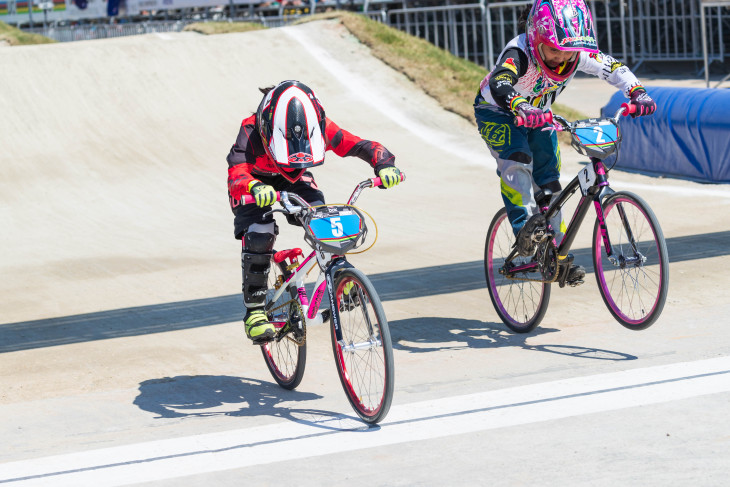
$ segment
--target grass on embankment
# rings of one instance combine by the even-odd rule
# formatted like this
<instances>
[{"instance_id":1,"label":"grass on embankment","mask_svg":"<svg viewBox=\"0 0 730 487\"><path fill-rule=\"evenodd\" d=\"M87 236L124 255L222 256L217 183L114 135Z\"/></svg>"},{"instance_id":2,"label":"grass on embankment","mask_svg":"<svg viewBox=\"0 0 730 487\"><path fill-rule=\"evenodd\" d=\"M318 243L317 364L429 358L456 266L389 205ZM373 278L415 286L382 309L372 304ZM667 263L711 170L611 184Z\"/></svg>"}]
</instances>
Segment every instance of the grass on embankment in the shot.
<instances>
[{"instance_id":1,"label":"grass on embankment","mask_svg":"<svg viewBox=\"0 0 730 487\"><path fill-rule=\"evenodd\" d=\"M336 14L351 33L370 48L374 55L393 68L403 73L428 94L434 98L445 108L475 123L473 103L480 83L487 73L486 68L453 55L449 52L435 46L429 42L372 20L364 16L346 12ZM583 114L562 105L554 104L552 110L570 120L586 118Z\"/></svg>"},{"instance_id":2,"label":"grass on embankment","mask_svg":"<svg viewBox=\"0 0 730 487\"><path fill-rule=\"evenodd\" d=\"M22 45L41 44L52 43L57 42L54 40L39 34L29 33L24 32L16 28L11 26L4 22L0 21L0 43L5 42L12 46Z\"/></svg>"},{"instance_id":3,"label":"grass on embankment","mask_svg":"<svg viewBox=\"0 0 730 487\"><path fill-rule=\"evenodd\" d=\"M369 47L373 55L397 71L401 72L428 94L438 101L442 107L465 118L475 124L473 102L480 83L487 72L485 68L474 63L455 56L429 42L370 19L364 16L348 12L330 12L301 18L297 23L330 19L338 19L361 42ZM562 105L554 104L552 110L570 120L586 118L583 114ZM237 26L251 24L219 22L219 29L216 33L234 32ZM560 133L562 142L564 134ZM210 23L191 25L206 25Z\"/></svg>"}]
</instances>

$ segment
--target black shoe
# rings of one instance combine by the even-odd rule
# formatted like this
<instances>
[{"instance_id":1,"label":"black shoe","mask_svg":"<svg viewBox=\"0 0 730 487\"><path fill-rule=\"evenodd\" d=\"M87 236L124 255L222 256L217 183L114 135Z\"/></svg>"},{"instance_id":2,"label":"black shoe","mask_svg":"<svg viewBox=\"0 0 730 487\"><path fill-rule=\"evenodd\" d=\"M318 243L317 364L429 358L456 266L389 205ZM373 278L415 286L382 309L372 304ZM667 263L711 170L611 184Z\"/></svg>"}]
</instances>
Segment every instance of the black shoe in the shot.
<instances>
[{"instance_id":1,"label":"black shoe","mask_svg":"<svg viewBox=\"0 0 730 487\"><path fill-rule=\"evenodd\" d=\"M573 264L570 268L566 280L567 283L572 286L576 286L584 283L584 278L586 274L585 268L581 266Z\"/></svg>"},{"instance_id":2,"label":"black shoe","mask_svg":"<svg viewBox=\"0 0 730 487\"><path fill-rule=\"evenodd\" d=\"M543 214L537 214L530 217L520 230L516 238L515 247L520 257L529 257L534 253L536 243L541 242L547 231L547 223Z\"/></svg>"}]
</instances>

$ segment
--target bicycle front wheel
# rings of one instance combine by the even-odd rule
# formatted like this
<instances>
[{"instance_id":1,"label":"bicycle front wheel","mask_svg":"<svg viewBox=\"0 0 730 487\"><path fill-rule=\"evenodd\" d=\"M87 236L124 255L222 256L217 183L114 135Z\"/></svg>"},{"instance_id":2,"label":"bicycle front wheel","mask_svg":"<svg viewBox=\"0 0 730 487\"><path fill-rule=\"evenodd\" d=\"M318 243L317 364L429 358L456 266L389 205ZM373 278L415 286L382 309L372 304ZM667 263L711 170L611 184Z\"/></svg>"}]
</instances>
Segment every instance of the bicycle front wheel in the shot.
<instances>
[{"instance_id":1,"label":"bicycle front wheel","mask_svg":"<svg viewBox=\"0 0 730 487\"><path fill-rule=\"evenodd\" d=\"M603 204L603 209L608 238L614 253L609 257L604 246L599 221L595 223L593 239L593 257L596 277L601 294L606 305L617 321L627 328L634 330L642 330L653 324L661 314L667 297L669 274L669 265L665 239L656 217L646 202L636 195L628 192L618 192L609 196Z\"/></svg>"},{"instance_id":2,"label":"bicycle front wheel","mask_svg":"<svg viewBox=\"0 0 730 487\"><path fill-rule=\"evenodd\" d=\"M368 278L359 269L347 268L338 273L335 284L335 302L339 310L342 341L338 342L333 319L331 325L333 351L340 379L348 399L354 410L365 422L375 424L382 420L388 413L394 393L394 364L392 346L387 319L377 293Z\"/></svg>"},{"instance_id":3,"label":"bicycle front wheel","mask_svg":"<svg viewBox=\"0 0 730 487\"><path fill-rule=\"evenodd\" d=\"M515 241L514 233L507 217L506 209L502 208L495 216L490 224L486 240L484 261L486 280L491 300L497 313L502 321L512 330L518 333L526 333L531 331L542 321L548 306L551 288L550 284L527 279L540 279L542 274L535 272L511 273L507 272L501 273L500 269L504 267L506 259L512 251ZM515 267L529 262L530 258L516 257L510 262L509 267Z\"/></svg>"},{"instance_id":4,"label":"bicycle front wheel","mask_svg":"<svg viewBox=\"0 0 730 487\"><path fill-rule=\"evenodd\" d=\"M275 339L260 346L267 366L274 379L281 387L291 390L298 386L303 378L306 361L306 330L299 315L299 307L295 298L295 294L291 290L283 292L278 300L274 301L273 296L278 286L283 285L284 274L279 265L272 260L270 268L266 304L268 319L275 325L277 331Z\"/></svg>"}]
</instances>

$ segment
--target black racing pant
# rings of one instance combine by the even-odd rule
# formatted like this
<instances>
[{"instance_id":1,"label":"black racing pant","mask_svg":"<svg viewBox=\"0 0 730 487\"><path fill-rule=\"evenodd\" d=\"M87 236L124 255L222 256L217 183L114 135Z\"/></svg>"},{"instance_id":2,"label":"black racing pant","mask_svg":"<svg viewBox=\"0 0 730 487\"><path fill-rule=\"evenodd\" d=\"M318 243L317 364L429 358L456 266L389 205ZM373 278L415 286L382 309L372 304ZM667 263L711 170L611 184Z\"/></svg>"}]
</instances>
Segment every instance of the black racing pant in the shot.
<instances>
[{"instance_id":1,"label":"black racing pant","mask_svg":"<svg viewBox=\"0 0 730 487\"><path fill-rule=\"evenodd\" d=\"M324 203L324 195L318 188L311 172L305 171L297 182L292 183L282 176L264 177L258 177L264 184L271 185L277 191L284 191L297 194L310 204L320 204ZM270 207L261 208L254 204L248 205L239 205L233 209L234 215L234 226L235 238L240 240L243 236L250 225L257 223L263 224L275 221L272 214L267 218L263 217L266 212L270 211ZM287 217L290 224L298 225L298 222L293 218Z\"/></svg>"}]
</instances>

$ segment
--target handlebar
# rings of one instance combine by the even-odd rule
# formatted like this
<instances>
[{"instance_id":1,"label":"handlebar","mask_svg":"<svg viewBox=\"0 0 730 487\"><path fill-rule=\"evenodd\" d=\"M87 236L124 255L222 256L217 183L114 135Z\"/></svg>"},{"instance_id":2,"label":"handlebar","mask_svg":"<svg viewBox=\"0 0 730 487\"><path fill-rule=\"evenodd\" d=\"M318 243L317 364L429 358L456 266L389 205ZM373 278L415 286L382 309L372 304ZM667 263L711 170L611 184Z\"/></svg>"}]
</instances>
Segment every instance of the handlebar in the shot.
<instances>
[{"instance_id":1,"label":"handlebar","mask_svg":"<svg viewBox=\"0 0 730 487\"><path fill-rule=\"evenodd\" d=\"M636 105L629 103L622 103L621 108L625 109L625 111L622 115L627 116L633 114L637 111L637 105ZM619 111L614 118L618 119L620 110Z\"/></svg>"},{"instance_id":2,"label":"handlebar","mask_svg":"<svg viewBox=\"0 0 730 487\"><path fill-rule=\"evenodd\" d=\"M306 201L294 193L280 191L276 191L276 202L283 202L282 205L291 213L299 212L302 209L310 206ZM381 186L382 182L380 177L373 177L365 180L357 184L355 190L347 204L352 204L357 198L362 190L363 189ZM241 202L243 205L254 204L256 199L251 195L242 195ZM406 178L404 172L401 172L401 176L400 181L403 182ZM293 200L300 208L292 205L289 199Z\"/></svg>"},{"instance_id":3,"label":"handlebar","mask_svg":"<svg viewBox=\"0 0 730 487\"><path fill-rule=\"evenodd\" d=\"M573 124L560 115L556 115L550 111L545 112L546 124L542 130L549 130L554 129L560 131L569 130ZM626 116L630 115L636 112L637 106L630 103L623 103L612 118L617 123L621 115ZM515 116L514 122L516 126L524 126L524 118L518 115L519 116Z\"/></svg>"}]
</instances>

